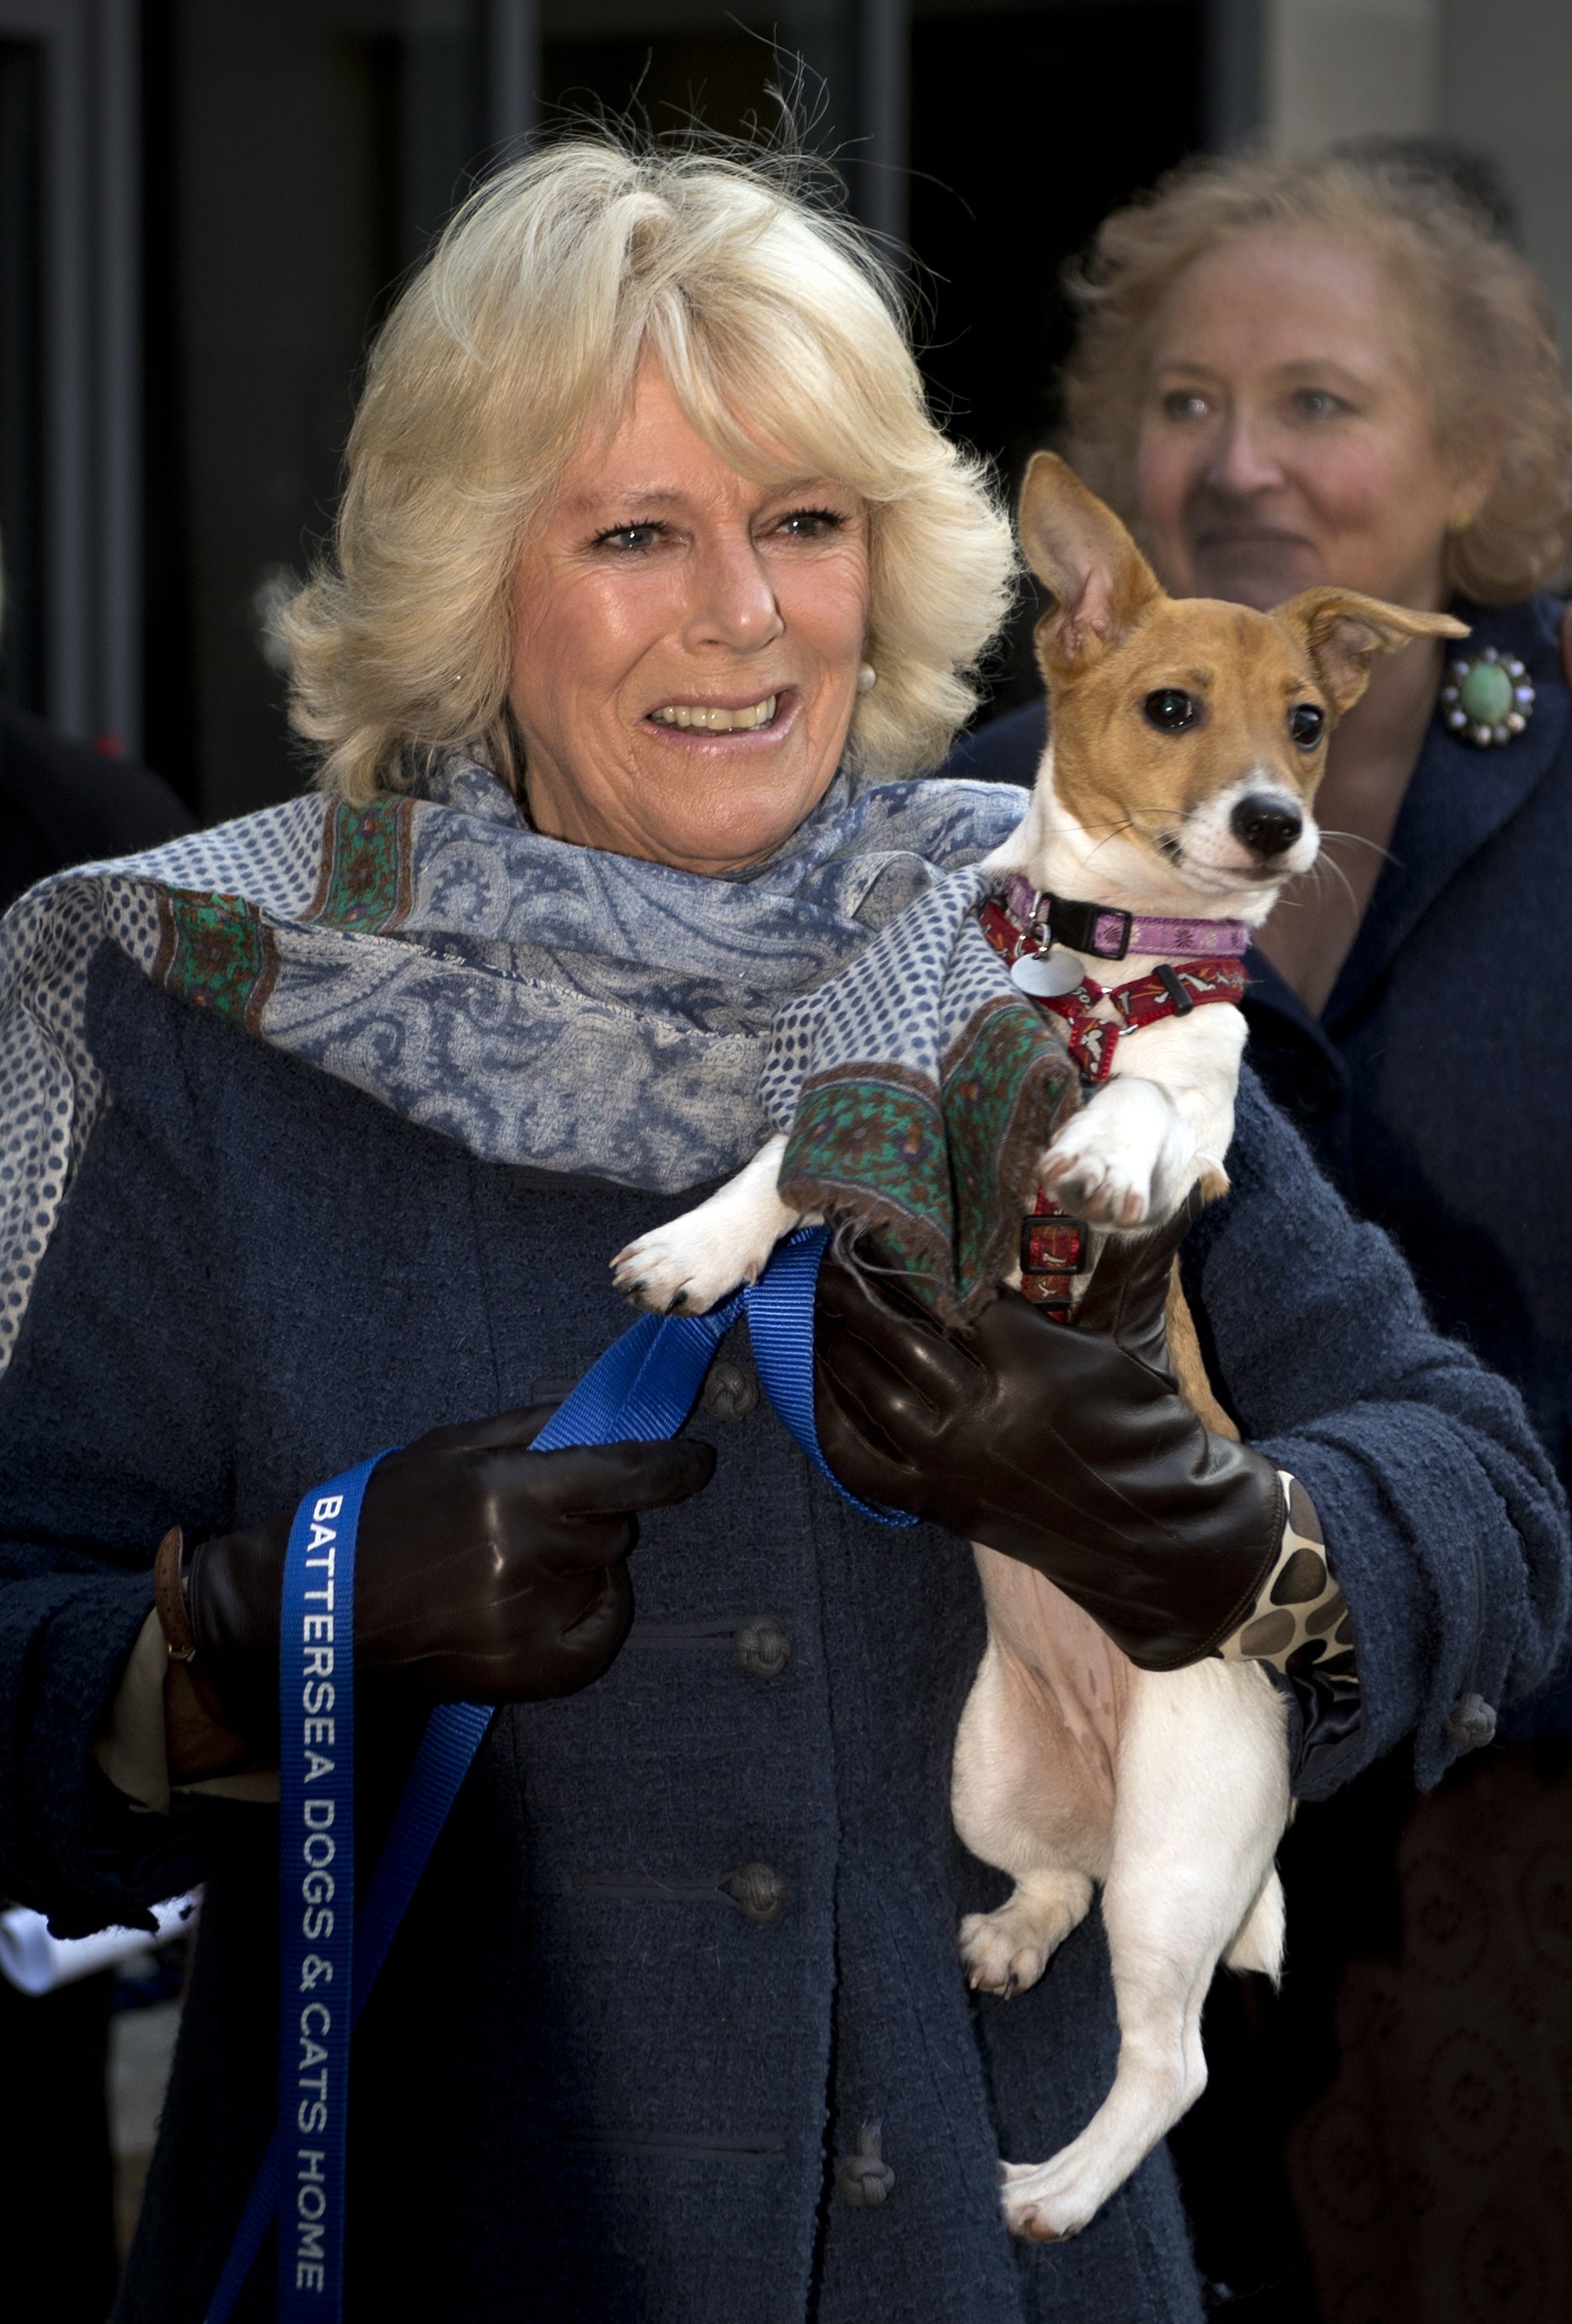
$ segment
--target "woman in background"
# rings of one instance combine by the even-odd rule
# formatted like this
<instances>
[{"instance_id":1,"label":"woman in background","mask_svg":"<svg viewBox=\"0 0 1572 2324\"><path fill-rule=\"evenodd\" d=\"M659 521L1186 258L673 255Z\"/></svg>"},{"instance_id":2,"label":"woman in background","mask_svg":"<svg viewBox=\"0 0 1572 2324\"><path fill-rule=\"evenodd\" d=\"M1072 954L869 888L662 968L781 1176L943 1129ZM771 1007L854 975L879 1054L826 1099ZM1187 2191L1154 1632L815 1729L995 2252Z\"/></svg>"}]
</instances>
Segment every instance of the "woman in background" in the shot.
<instances>
[{"instance_id":1,"label":"woman in background","mask_svg":"<svg viewBox=\"0 0 1572 2324\"><path fill-rule=\"evenodd\" d=\"M1336 733L1318 806L1324 862L1282 899L1249 960L1250 1061L1352 1204L1398 1238L1436 1319L1515 1381L1565 1481L1572 1438L1572 1221L1563 1186L1572 1134L1572 1023L1558 1003L1571 954L1563 891L1572 852L1572 735L1562 604L1542 590L1572 542L1572 421L1547 297L1480 202L1419 158L1374 150L1205 163L1104 223L1077 288L1084 318L1066 376L1067 450L1082 475L1127 519L1169 590L1269 607L1318 582L1463 615L1470 638L1392 658ZM1290 1976L1282 2000L1247 2034L1238 1993L1215 1998L1207 2033L1216 2090L1178 2141L1205 2266L1262 2284L1262 2316L1298 2317L1293 2228L1260 2123L1283 2120L1295 2204L1327 2318L1561 2317L1572 2311L1572 2213L1540 2198L1571 2144L1572 1971L1557 1862L1567 1821L1572 1691L1564 1679L1498 1741L1418 1806L1402 1771L1388 1766L1300 1827L1290 1847ZM962 742L948 771L1030 781L1043 734L1036 703ZM1335 2072L1331 2002L1345 1962Z\"/></svg>"}]
</instances>

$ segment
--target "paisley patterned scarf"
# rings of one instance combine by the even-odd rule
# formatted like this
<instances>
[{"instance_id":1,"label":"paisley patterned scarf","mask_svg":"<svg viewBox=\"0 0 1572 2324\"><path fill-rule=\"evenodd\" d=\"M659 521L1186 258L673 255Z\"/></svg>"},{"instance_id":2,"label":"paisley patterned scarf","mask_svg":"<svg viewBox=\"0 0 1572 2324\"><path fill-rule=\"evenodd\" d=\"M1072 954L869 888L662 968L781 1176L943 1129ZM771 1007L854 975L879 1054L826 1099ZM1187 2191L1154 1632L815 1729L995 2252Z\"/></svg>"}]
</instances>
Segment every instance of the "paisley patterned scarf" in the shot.
<instances>
[{"instance_id":1,"label":"paisley patterned scarf","mask_svg":"<svg viewBox=\"0 0 1572 2324\"><path fill-rule=\"evenodd\" d=\"M102 941L116 942L155 983L360 1089L484 1158L596 1176L673 1194L733 1172L803 1099L797 1157L814 1149L814 1201L840 1197L888 1222L914 1263L932 1268L956 1243L955 1185L994 1176L990 1147L1019 1148L1006 1088L1034 1018L976 935L976 864L1020 820L1023 795L1005 787L922 779L877 786L843 774L781 851L760 867L708 879L541 837L489 771L457 755L435 766L413 793L358 807L306 797L137 856L59 873L22 898L0 925L0 1368L9 1360L35 1273L106 1093L85 1031L88 965ZM843 973L865 957L886 1001L865 1008ZM763 1091L772 1027L785 1008L782 1039Z\"/></svg>"}]
</instances>

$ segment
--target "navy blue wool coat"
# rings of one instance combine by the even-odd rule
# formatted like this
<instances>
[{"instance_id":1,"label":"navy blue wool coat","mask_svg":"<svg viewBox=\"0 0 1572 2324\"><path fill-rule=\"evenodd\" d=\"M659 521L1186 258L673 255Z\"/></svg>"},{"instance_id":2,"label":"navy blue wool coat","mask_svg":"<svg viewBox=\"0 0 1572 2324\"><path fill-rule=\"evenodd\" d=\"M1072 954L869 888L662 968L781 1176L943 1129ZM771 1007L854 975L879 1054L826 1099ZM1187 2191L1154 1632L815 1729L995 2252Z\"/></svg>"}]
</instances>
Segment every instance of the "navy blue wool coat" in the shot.
<instances>
[{"instance_id":1,"label":"navy blue wool coat","mask_svg":"<svg viewBox=\"0 0 1572 2324\"><path fill-rule=\"evenodd\" d=\"M532 2324L1173 2324L1200 2312L1171 2171L1160 2149L1080 2237L1056 2248L1012 2245L999 2221L994 2158L1040 2159L1082 2127L1108 2088L1117 2042L1101 1925L1094 1914L1031 1994L1008 2005L968 1996L956 1966L955 1917L1003 1888L957 1849L947 1814L950 1738L984 1643L979 1593L966 1546L936 1530L883 1531L837 1499L760 1404L695 1416L720 1452L714 1483L690 1505L650 1517L633 1563L639 1623L610 1674L574 1701L503 1712L494 1723L359 2030L351 2109L348 2313ZM216 1803L166 1820L131 1812L97 1774L91 1749L150 1598L152 1548L172 1519L199 1533L258 1519L371 1448L533 1398L576 1376L627 1322L608 1287L607 1256L674 1206L668 1199L490 1164L153 988L109 946L91 972L89 1034L112 1090L42 1268L0 1404L0 1885L78 1929L120 1918L200 1876L208 1894L171 2089L119 2310L122 2324L197 2324L270 2130L275 2075L275 1812ZM1470 1684L1495 1701L1540 1671L1565 1620L1567 1543L1553 1476L1513 1392L1433 1332L1387 1239L1351 1220L1288 1129L1250 1087L1242 1101L1233 1193L1191 1240L1191 1273L1226 1391L1252 1436L1312 1491L1353 1608L1365 1708L1362 1726L1308 1780L1323 1789L1412 1729L1427 1775L1447 1764L1446 1711ZM874 2120L895 2181L881 2209L848 2208L833 2168ZM362 1744L365 1861L407 1746L387 1734ZM768 1863L787 1884L777 1916L751 1922L723 1884L747 1863ZM790 1659L738 1655L738 1631L766 1614L788 1634ZM265 2271L242 2313L272 2313Z\"/></svg>"}]
</instances>

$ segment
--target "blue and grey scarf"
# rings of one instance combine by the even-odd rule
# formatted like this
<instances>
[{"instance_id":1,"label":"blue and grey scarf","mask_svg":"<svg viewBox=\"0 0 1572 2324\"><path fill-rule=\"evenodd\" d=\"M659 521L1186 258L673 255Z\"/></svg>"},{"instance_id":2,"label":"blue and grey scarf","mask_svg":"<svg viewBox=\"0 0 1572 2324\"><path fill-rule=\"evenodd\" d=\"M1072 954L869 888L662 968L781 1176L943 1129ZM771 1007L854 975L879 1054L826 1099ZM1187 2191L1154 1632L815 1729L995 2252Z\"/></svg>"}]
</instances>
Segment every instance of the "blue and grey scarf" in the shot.
<instances>
[{"instance_id":1,"label":"blue and grey scarf","mask_svg":"<svg viewBox=\"0 0 1572 2324\"><path fill-rule=\"evenodd\" d=\"M676 1194L735 1171L776 1126L801 1120L792 1164L819 1207L869 1183L869 1204L920 1268L939 1268L941 1309L957 1304L946 1273L956 1234L951 1148L958 1133L973 1174L1001 1141L1022 1150L1021 1073L1033 1087L1029 1144L1041 1145L1040 1115L1066 1079L1062 1056L979 937L972 911L986 882L973 868L1020 820L1022 794L999 786L922 779L877 786L845 775L768 862L726 878L705 878L541 837L490 772L457 756L434 768L414 793L356 807L306 797L137 856L59 874L25 895L0 925L0 1367L8 1360L37 1267L106 1093L85 1033L87 966L100 942L114 941L171 994L224 1017L489 1159L528 1164ZM984 1255L966 1250L960 1274L973 1280Z\"/></svg>"}]
</instances>

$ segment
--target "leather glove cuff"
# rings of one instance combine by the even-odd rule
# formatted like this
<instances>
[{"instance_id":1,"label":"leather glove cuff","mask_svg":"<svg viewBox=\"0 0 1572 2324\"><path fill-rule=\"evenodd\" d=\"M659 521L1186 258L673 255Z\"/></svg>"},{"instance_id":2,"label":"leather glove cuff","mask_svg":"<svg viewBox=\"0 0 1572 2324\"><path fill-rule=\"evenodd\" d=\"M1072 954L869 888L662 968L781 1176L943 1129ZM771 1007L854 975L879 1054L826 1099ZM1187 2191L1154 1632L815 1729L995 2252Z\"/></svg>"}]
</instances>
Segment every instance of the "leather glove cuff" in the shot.
<instances>
[{"instance_id":1,"label":"leather glove cuff","mask_svg":"<svg viewBox=\"0 0 1572 2324\"><path fill-rule=\"evenodd\" d=\"M1122 1495L1118 1477L1105 1462L1101 1481L1124 1506L1125 1520L1077 1531L1063 1530L1049 1516L1040 1526L1023 1521L1014 1510L978 1509L968 1529L970 1537L1034 1567L1086 1610L1137 1666L1157 1672L1176 1669L1215 1655L1252 1617L1280 1559L1287 1504L1277 1470L1252 1449L1197 1430L1202 1458L1186 1470L1170 1511L1151 1490Z\"/></svg>"}]
</instances>

